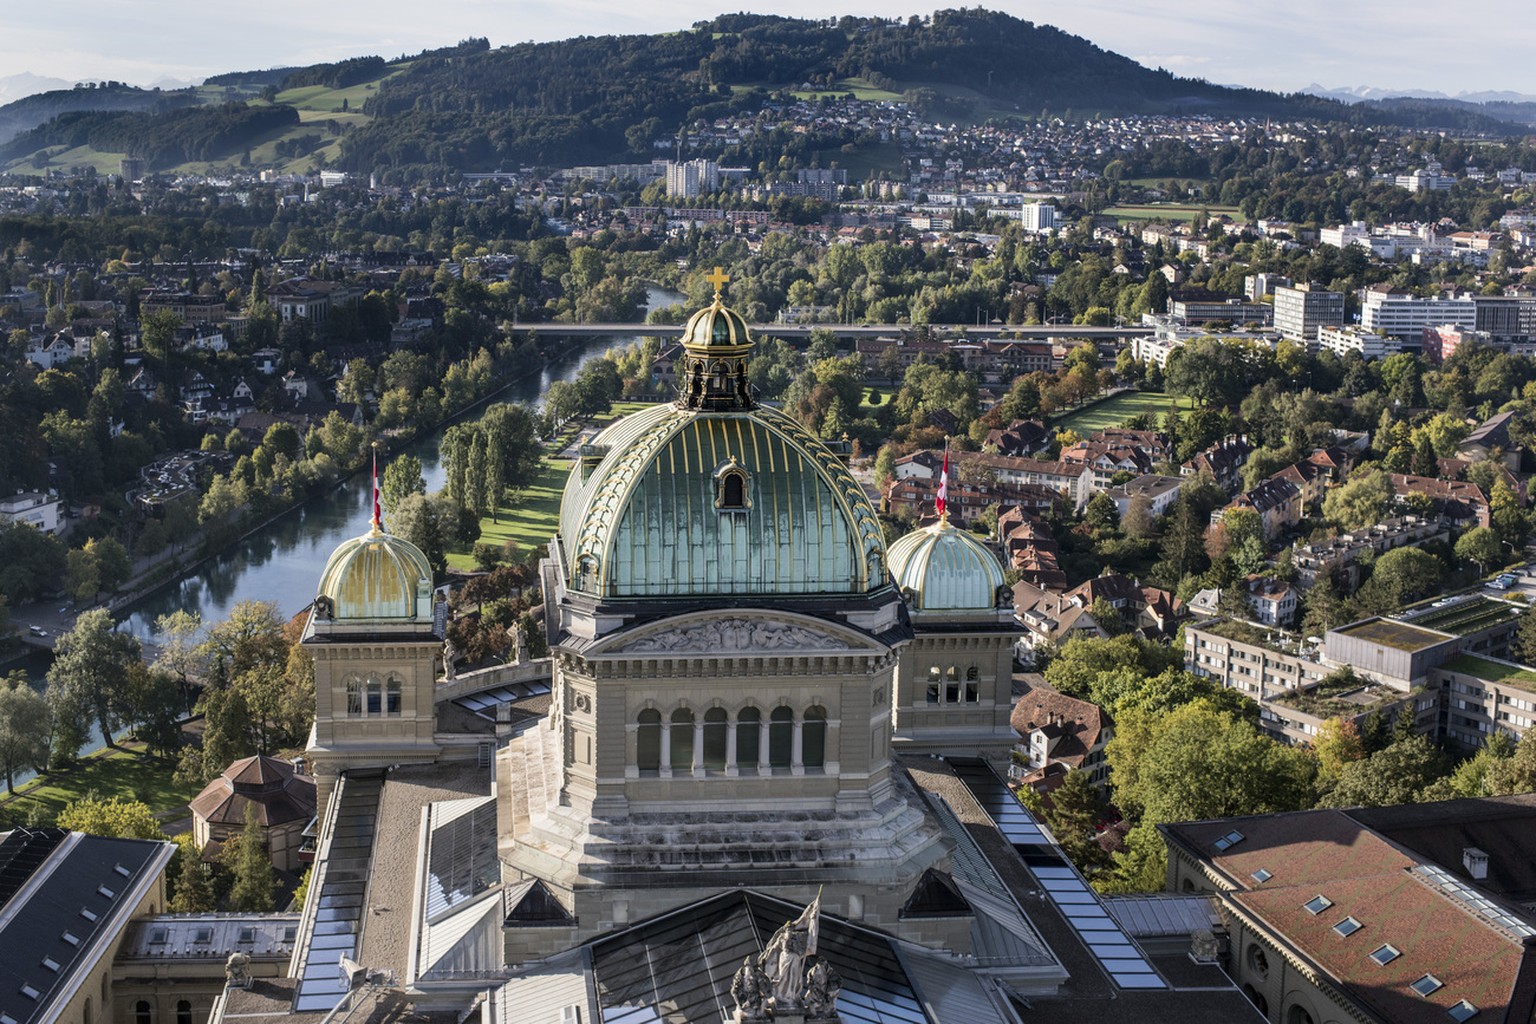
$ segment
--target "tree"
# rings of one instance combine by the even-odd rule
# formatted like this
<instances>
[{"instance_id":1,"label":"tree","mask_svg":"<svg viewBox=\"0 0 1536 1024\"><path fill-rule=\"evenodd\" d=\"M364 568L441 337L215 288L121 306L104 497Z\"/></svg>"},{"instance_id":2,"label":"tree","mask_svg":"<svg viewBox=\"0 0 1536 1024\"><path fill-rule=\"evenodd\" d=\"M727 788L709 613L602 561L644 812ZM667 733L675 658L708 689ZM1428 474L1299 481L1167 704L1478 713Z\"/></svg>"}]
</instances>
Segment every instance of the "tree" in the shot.
<instances>
[{"instance_id":1,"label":"tree","mask_svg":"<svg viewBox=\"0 0 1536 1024\"><path fill-rule=\"evenodd\" d=\"M1097 839L1097 827L1103 812L1101 799L1086 771L1069 771L1061 785L1050 794L1045 809L1046 822L1065 853L1080 870L1089 874L1108 865L1108 859Z\"/></svg>"},{"instance_id":2,"label":"tree","mask_svg":"<svg viewBox=\"0 0 1536 1024\"><path fill-rule=\"evenodd\" d=\"M1501 544L1498 534L1489 527L1477 526L1467 531L1455 543L1454 552L1457 558L1477 564L1480 573L1485 573L1489 564L1498 560L1501 552Z\"/></svg>"},{"instance_id":3,"label":"tree","mask_svg":"<svg viewBox=\"0 0 1536 1024\"><path fill-rule=\"evenodd\" d=\"M284 634L284 624L274 602L247 600L238 603L231 609L228 618L210 628L202 647L202 653L210 662L218 664L226 679L233 679L255 668L267 666L280 668L287 663L290 643Z\"/></svg>"},{"instance_id":4,"label":"tree","mask_svg":"<svg viewBox=\"0 0 1536 1024\"><path fill-rule=\"evenodd\" d=\"M415 455L403 454L391 460L386 466L381 479L380 498L384 513L391 516L401 501L411 494L424 494L426 489L421 462Z\"/></svg>"},{"instance_id":5,"label":"tree","mask_svg":"<svg viewBox=\"0 0 1536 1024\"><path fill-rule=\"evenodd\" d=\"M1128 537L1142 540L1151 536L1155 530L1149 498L1144 494L1138 493L1132 497L1128 503L1126 512L1121 521L1121 528Z\"/></svg>"},{"instance_id":6,"label":"tree","mask_svg":"<svg viewBox=\"0 0 1536 1024\"><path fill-rule=\"evenodd\" d=\"M1536 663L1536 606L1529 606L1521 613L1517 634L1513 644L1513 652L1520 661L1526 664Z\"/></svg>"},{"instance_id":7,"label":"tree","mask_svg":"<svg viewBox=\"0 0 1536 1024\"><path fill-rule=\"evenodd\" d=\"M1359 727L1351 721L1334 717L1325 721L1319 729L1312 748L1318 760L1319 783L1322 788L1330 788L1342 772L1346 765L1362 760L1366 755Z\"/></svg>"},{"instance_id":8,"label":"tree","mask_svg":"<svg viewBox=\"0 0 1536 1024\"><path fill-rule=\"evenodd\" d=\"M153 667L174 677L180 689L183 705L188 711L192 708L190 677L201 675L207 665L202 646L202 620L199 612L179 609L173 612L158 616L152 629L158 645L158 654Z\"/></svg>"},{"instance_id":9,"label":"tree","mask_svg":"<svg viewBox=\"0 0 1536 1024\"><path fill-rule=\"evenodd\" d=\"M175 678L168 673L156 670L139 661L129 665L117 692L123 719L133 724L135 737L145 743L151 754L167 758L174 757L180 748L180 719L185 707L183 696Z\"/></svg>"},{"instance_id":10,"label":"tree","mask_svg":"<svg viewBox=\"0 0 1536 1024\"><path fill-rule=\"evenodd\" d=\"M174 913L207 913L217 909L208 869L194 843L188 841L180 845L180 865L176 878L175 893L170 902L169 910Z\"/></svg>"},{"instance_id":11,"label":"tree","mask_svg":"<svg viewBox=\"0 0 1536 1024\"><path fill-rule=\"evenodd\" d=\"M425 554L437 577L441 577L446 571L446 554L450 536L454 531L453 521L457 514L457 503L448 501L446 491L433 496L418 494L408 495L395 511L393 533L411 542Z\"/></svg>"},{"instance_id":12,"label":"tree","mask_svg":"<svg viewBox=\"0 0 1536 1024\"><path fill-rule=\"evenodd\" d=\"M1519 551L1524 547L1529 528L1529 522L1517 496L1504 479L1499 479L1494 484L1489 496L1490 516L1493 528L1501 542L1509 544L1514 550Z\"/></svg>"},{"instance_id":13,"label":"tree","mask_svg":"<svg viewBox=\"0 0 1536 1024\"><path fill-rule=\"evenodd\" d=\"M94 600L101 587L101 579L100 568L92 552L84 548L68 550L66 558L65 589L74 600L83 605Z\"/></svg>"},{"instance_id":14,"label":"tree","mask_svg":"<svg viewBox=\"0 0 1536 1024\"><path fill-rule=\"evenodd\" d=\"M1322 508L1325 517L1345 531L1363 529L1380 522L1392 497L1391 483L1387 475L1376 469L1360 473L1355 473L1344 483L1328 492L1324 499Z\"/></svg>"},{"instance_id":15,"label":"tree","mask_svg":"<svg viewBox=\"0 0 1536 1024\"><path fill-rule=\"evenodd\" d=\"M58 827L93 835L121 838L164 840L166 836L152 810L144 802L114 797L102 799L93 796L77 800L67 805L57 816Z\"/></svg>"},{"instance_id":16,"label":"tree","mask_svg":"<svg viewBox=\"0 0 1536 1024\"><path fill-rule=\"evenodd\" d=\"M265 847L262 828L256 814L255 803L249 803L246 808L244 827L239 837L228 844L224 851L224 861L235 879L229 895L230 908L238 912L259 913L271 912L274 905L273 895L276 884L274 869Z\"/></svg>"},{"instance_id":17,"label":"tree","mask_svg":"<svg viewBox=\"0 0 1536 1024\"><path fill-rule=\"evenodd\" d=\"M140 659L140 644L137 638L117 630L107 609L92 609L81 614L71 629L58 638L54 663L48 673L48 698L60 736L60 744L54 752L72 759L83 744L89 729L87 723L93 714L107 746L116 747L113 735L118 709L114 692L126 675L130 666Z\"/></svg>"},{"instance_id":18,"label":"tree","mask_svg":"<svg viewBox=\"0 0 1536 1024\"><path fill-rule=\"evenodd\" d=\"M1128 633L1108 639L1079 635L1067 641L1044 672L1046 682L1057 691L1082 700L1090 700L1100 676L1127 668L1142 671L1144 651L1141 644L1134 635Z\"/></svg>"},{"instance_id":19,"label":"tree","mask_svg":"<svg viewBox=\"0 0 1536 1024\"><path fill-rule=\"evenodd\" d=\"M1444 773L1444 758L1424 736L1415 736L1394 742L1363 760L1355 761L1344 766L1333 789L1322 801L1322 805L1331 807L1384 806L1414 802L1422 791Z\"/></svg>"},{"instance_id":20,"label":"tree","mask_svg":"<svg viewBox=\"0 0 1536 1024\"><path fill-rule=\"evenodd\" d=\"M1440 583L1443 573L1443 566L1435 556L1419 548L1405 547L1386 552L1376 560L1371 577L1358 593L1357 598L1363 610L1376 615L1393 611L1409 602L1432 592Z\"/></svg>"},{"instance_id":21,"label":"tree","mask_svg":"<svg viewBox=\"0 0 1536 1024\"><path fill-rule=\"evenodd\" d=\"M100 588L109 592L116 592L120 586L128 581L132 574L132 562L125 547L114 538L106 537L88 541L84 549L95 559Z\"/></svg>"},{"instance_id":22,"label":"tree","mask_svg":"<svg viewBox=\"0 0 1536 1024\"><path fill-rule=\"evenodd\" d=\"M50 715L46 700L32 688L25 672L16 670L0 681L0 771L4 772L8 792L14 792L14 773L29 769L40 772L46 767L49 751Z\"/></svg>"},{"instance_id":23,"label":"tree","mask_svg":"<svg viewBox=\"0 0 1536 1024\"><path fill-rule=\"evenodd\" d=\"M1488 795L1511 795L1521 793L1536 792L1536 739L1531 739L1529 733L1517 745L1512 755L1489 766L1486 777L1485 786Z\"/></svg>"}]
</instances>

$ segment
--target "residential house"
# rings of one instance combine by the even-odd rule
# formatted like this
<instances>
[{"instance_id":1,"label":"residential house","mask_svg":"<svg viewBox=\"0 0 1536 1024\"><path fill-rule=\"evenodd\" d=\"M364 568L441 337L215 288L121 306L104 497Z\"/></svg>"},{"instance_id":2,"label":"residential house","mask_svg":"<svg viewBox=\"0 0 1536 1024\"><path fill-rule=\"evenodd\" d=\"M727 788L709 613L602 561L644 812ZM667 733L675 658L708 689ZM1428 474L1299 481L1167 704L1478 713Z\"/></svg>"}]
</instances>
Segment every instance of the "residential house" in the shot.
<instances>
[{"instance_id":1,"label":"residential house","mask_svg":"<svg viewBox=\"0 0 1536 1024\"><path fill-rule=\"evenodd\" d=\"M1165 515L1176 500L1185 481L1184 477L1144 474L1126 483L1109 488L1106 493L1115 501L1119 517L1124 520L1133 500L1139 497L1147 500L1149 514L1155 518Z\"/></svg>"},{"instance_id":2,"label":"residential house","mask_svg":"<svg viewBox=\"0 0 1536 1024\"><path fill-rule=\"evenodd\" d=\"M1177 629L1177 620L1183 616L1181 604L1172 593L1152 586L1143 586L1138 581L1124 575L1106 572L1067 592L1065 596L1090 609L1097 600L1104 600L1119 612L1124 624L1150 637L1171 637Z\"/></svg>"},{"instance_id":3,"label":"residential house","mask_svg":"<svg viewBox=\"0 0 1536 1024\"><path fill-rule=\"evenodd\" d=\"M1282 530L1299 522L1302 510L1301 491L1292 481L1272 477L1263 481L1253 489L1239 496L1226 506L1212 514L1212 524L1220 521L1225 512L1234 509L1249 509L1257 513L1262 521L1265 540L1272 539Z\"/></svg>"},{"instance_id":4,"label":"residential house","mask_svg":"<svg viewBox=\"0 0 1536 1024\"><path fill-rule=\"evenodd\" d=\"M1107 780L1109 769L1103 752L1113 734L1112 721L1107 713L1093 704L1067 696L1045 686L1034 686L1017 699L1009 721L1020 738L1010 769L1010 777L1034 788L1044 796L1058 786L1067 771L1084 771L1094 785L1102 788Z\"/></svg>"},{"instance_id":5,"label":"residential house","mask_svg":"<svg viewBox=\"0 0 1536 1024\"><path fill-rule=\"evenodd\" d=\"M1496 414L1463 439L1457 450L1457 457L1473 463L1495 458L1511 471L1519 471L1522 449L1510 436L1509 429L1515 413L1510 411Z\"/></svg>"},{"instance_id":6,"label":"residential house","mask_svg":"<svg viewBox=\"0 0 1536 1024\"><path fill-rule=\"evenodd\" d=\"M1013 588L1015 614L1025 630L1016 643L1015 652L1021 664L1033 664L1040 649L1056 649L1078 634L1105 638L1108 634L1097 622L1084 602L1021 580Z\"/></svg>"},{"instance_id":7,"label":"residential house","mask_svg":"<svg viewBox=\"0 0 1536 1024\"><path fill-rule=\"evenodd\" d=\"M0 499L0 521L8 525L25 524L51 535L57 533L62 516L62 504L55 491L45 493L19 490L13 495Z\"/></svg>"},{"instance_id":8,"label":"residential house","mask_svg":"<svg viewBox=\"0 0 1536 1024\"><path fill-rule=\"evenodd\" d=\"M1491 526L1490 506L1487 497L1479 487L1467 481L1447 481L1436 478L1402 474L1390 474L1389 478L1394 493L1399 499L1411 494L1422 495L1429 499L1434 510L1452 527L1458 529L1470 526Z\"/></svg>"},{"instance_id":9,"label":"residential house","mask_svg":"<svg viewBox=\"0 0 1536 1024\"><path fill-rule=\"evenodd\" d=\"M1290 627L1295 619L1298 605L1298 590L1287 582L1259 576L1250 576L1245 582L1247 603L1253 614L1254 621L1271 626Z\"/></svg>"},{"instance_id":10,"label":"residential house","mask_svg":"<svg viewBox=\"0 0 1536 1024\"><path fill-rule=\"evenodd\" d=\"M1237 488L1241 475L1240 471L1254 450L1246 435L1228 435L1181 465L1180 473L1184 476L1193 476L1203 472L1208 473L1217 484L1230 493Z\"/></svg>"}]
</instances>

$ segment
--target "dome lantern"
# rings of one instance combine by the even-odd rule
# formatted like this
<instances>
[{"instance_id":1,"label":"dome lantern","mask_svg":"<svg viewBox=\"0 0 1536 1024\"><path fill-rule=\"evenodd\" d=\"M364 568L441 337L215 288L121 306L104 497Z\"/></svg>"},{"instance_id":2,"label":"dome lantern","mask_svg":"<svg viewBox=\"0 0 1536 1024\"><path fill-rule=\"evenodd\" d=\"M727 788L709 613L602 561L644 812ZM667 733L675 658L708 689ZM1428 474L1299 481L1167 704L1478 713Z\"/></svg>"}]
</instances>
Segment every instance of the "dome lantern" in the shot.
<instances>
[{"instance_id":1,"label":"dome lantern","mask_svg":"<svg viewBox=\"0 0 1536 1024\"><path fill-rule=\"evenodd\" d=\"M681 375L681 388L677 403L680 408L703 411L748 411L756 406L747 377L747 362L752 343L744 317L724 304L721 291L730 278L717 266L706 279L716 287L712 304L694 313L685 326L682 341L686 354Z\"/></svg>"},{"instance_id":2,"label":"dome lantern","mask_svg":"<svg viewBox=\"0 0 1536 1024\"><path fill-rule=\"evenodd\" d=\"M907 596L913 612L991 612L997 607L999 588L1006 586L1003 571L997 557L979 540L966 531L955 528L946 518L905 535L892 544L889 550L889 566L894 581Z\"/></svg>"}]
</instances>

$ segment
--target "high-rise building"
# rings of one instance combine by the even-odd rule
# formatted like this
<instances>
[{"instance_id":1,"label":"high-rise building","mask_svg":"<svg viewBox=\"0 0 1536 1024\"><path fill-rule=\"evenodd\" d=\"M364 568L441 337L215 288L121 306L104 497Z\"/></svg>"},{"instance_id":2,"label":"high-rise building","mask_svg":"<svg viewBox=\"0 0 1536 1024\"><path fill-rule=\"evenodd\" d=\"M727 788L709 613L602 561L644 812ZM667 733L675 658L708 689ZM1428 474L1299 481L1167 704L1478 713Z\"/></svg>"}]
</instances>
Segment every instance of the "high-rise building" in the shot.
<instances>
[{"instance_id":1,"label":"high-rise building","mask_svg":"<svg viewBox=\"0 0 1536 1024\"><path fill-rule=\"evenodd\" d=\"M1312 343L1316 341L1318 329L1327 326L1342 326L1345 315L1345 297L1343 293L1325 290L1315 284L1304 284L1276 287L1274 294L1274 321L1276 329L1286 338Z\"/></svg>"},{"instance_id":2,"label":"high-rise building","mask_svg":"<svg viewBox=\"0 0 1536 1024\"><path fill-rule=\"evenodd\" d=\"M1024 230L1035 233L1042 233L1054 230L1057 222L1056 209L1053 204L1044 202L1025 203L1021 209L1021 223Z\"/></svg>"},{"instance_id":3,"label":"high-rise building","mask_svg":"<svg viewBox=\"0 0 1536 1024\"><path fill-rule=\"evenodd\" d=\"M1387 285L1374 285L1361 290L1361 326L1366 330L1394 338L1418 341L1427 327L1449 325L1471 329L1475 326L1476 308L1471 296L1422 298Z\"/></svg>"},{"instance_id":4,"label":"high-rise building","mask_svg":"<svg viewBox=\"0 0 1536 1024\"><path fill-rule=\"evenodd\" d=\"M720 167L713 161L701 159L682 162L668 162L666 166L666 190L669 197L692 198L718 190L720 186Z\"/></svg>"}]
</instances>

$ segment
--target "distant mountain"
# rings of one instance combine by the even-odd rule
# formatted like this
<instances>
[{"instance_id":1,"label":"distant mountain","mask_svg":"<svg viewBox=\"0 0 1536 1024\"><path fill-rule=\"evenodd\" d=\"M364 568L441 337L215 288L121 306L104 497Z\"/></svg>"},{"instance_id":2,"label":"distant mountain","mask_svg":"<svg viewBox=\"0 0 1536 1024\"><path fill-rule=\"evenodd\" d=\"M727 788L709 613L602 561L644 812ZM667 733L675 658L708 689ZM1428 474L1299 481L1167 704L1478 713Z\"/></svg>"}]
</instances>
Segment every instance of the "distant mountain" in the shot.
<instances>
[{"instance_id":1,"label":"distant mountain","mask_svg":"<svg viewBox=\"0 0 1536 1024\"><path fill-rule=\"evenodd\" d=\"M6 104L42 92L69 88L73 83L67 80L40 76L27 72L22 72L0 77L0 104Z\"/></svg>"},{"instance_id":2,"label":"distant mountain","mask_svg":"<svg viewBox=\"0 0 1536 1024\"><path fill-rule=\"evenodd\" d=\"M106 83L94 87L84 86L39 93L0 106L0 144L6 143L23 133L38 127L63 114L90 111L144 111L169 110L198 103L198 98L190 92L163 92L115 83Z\"/></svg>"},{"instance_id":3,"label":"distant mountain","mask_svg":"<svg viewBox=\"0 0 1536 1024\"><path fill-rule=\"evenodd\" d=\"M1453 96L1441 92L1410 89L1396 89L1368 86L1329 88L1313 83L1299 90L1303 93L1348 103L1395 98L1405 98L1458 101L1473 104L1504 103L1536 103L1536 95L1505 91L1462 92Z\"/></svg>"}]
</instances>

